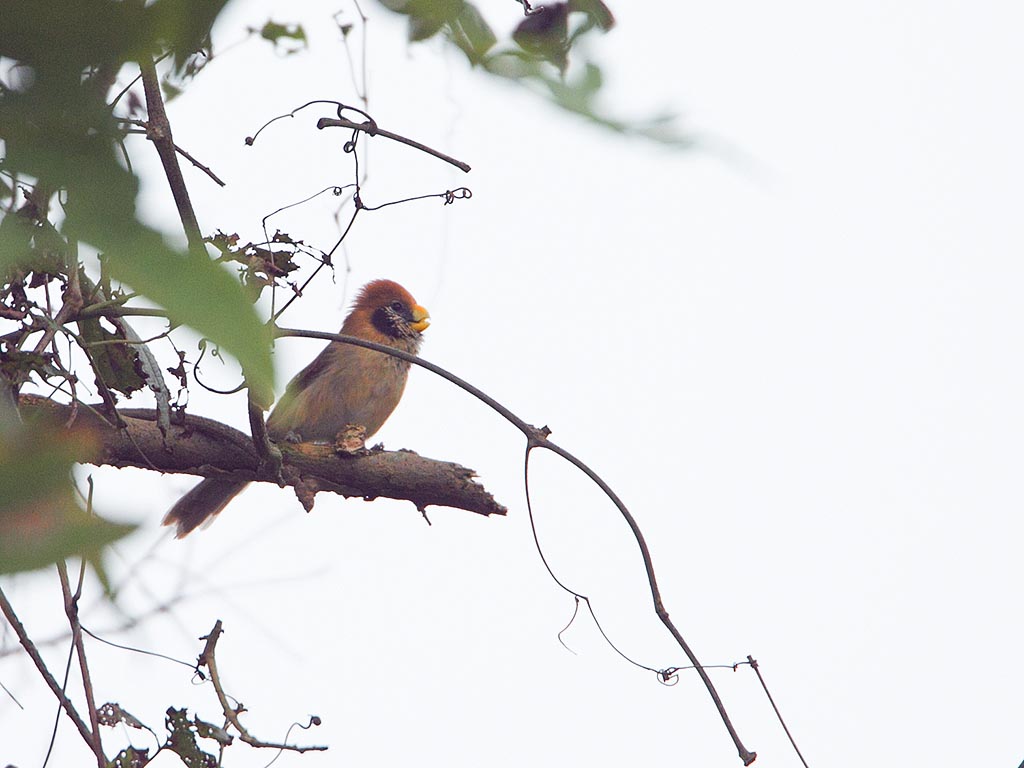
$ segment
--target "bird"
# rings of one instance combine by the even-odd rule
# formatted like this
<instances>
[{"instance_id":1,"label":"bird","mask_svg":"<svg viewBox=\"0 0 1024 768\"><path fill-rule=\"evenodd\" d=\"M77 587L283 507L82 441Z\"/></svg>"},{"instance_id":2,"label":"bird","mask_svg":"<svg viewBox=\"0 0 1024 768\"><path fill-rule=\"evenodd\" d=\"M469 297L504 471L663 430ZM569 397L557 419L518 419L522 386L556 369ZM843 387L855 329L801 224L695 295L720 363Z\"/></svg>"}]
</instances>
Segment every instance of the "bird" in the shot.
<instances>
[{"instance_id":1,"label":"bird","mask_svg":"<svg viewBox=\"0 0 1024 768\"><path fill-rule=\"evenodd\" d=\"M367 439L378 431L397 406L404 392L410 363L380 352L337 341L328 344L315 359L292 379L266 422L268 436L275 442L288 441L329 442L351 427L364 430L363 438ZM360 291L342 325L340 333L383 344L411 354L417 354L422 343L422 333L430 324L428 311L417 303L407 290L393 280L379 279L367 283ZM174 504L163 520L163 525L176 525L176 538L182 538L217 515L250 482L226 476L205 478Z\"/></svg>"}]
</instances>

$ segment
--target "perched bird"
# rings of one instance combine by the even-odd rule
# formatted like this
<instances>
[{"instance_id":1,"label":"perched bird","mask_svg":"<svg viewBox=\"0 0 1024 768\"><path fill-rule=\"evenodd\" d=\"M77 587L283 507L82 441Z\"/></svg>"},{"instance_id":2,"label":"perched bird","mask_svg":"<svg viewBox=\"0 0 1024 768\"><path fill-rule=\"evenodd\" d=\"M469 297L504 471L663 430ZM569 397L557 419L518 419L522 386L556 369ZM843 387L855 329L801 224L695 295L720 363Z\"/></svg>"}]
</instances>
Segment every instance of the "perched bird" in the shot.
<instances>
[{"instance_id":1,"label":"perched bird","mask_svg":"<svg viewBox=\"0 0 1024 768\"><path fill-rule=\"evenodd\" d=\"M407 381L409 363L376 351L339 342L331 342L313 361L292 380L267 421L267 432L273 441L331 441L348 427L363 427L366 439L377 432L399 403ZM429 325L429 315L401 285L389 280L374 280L362 288L342 326L340 333L383 344L413 354L418 353L422 340L421 332ZM177 525L176 537L181 538L217 514L247 485L248 481L225 477L210 477L203 480L176 503L164 518L163 525Z\"/></svg>"}]
</instances>

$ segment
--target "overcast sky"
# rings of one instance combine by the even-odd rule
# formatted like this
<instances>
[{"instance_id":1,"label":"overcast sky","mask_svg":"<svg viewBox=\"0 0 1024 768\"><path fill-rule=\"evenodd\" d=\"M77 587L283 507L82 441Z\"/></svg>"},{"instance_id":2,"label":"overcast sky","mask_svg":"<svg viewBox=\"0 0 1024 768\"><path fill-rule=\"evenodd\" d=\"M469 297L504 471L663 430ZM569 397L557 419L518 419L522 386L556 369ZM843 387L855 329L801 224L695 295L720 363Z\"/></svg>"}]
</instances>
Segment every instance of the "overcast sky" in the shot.
<instances>
[{"instance_id":1,"label":"overcast sky","mask_svg":"<svg viewBox=\"0 0 1024 768\"><path fill-rule=\"evenodd\" d=\"M705 665L756 659L810 766L1017 766L1024 757L1020 600L1024 443L1023 59L1019 40L1024 14L1019 3L670 3L637 0L612 6L620 25L587 49L606 71L608 112L639 119L672 109L699 142L685 153L610 135L472 71L438 44L406 46L400 21L368 2L369 110L377 122L472 164L468 175L405 147L373 139L363 197L367 205L467 185L475 196L447 207L432 199L361 215L347 241L345 270L315 283L282 323L334 332L358 286L377 276L399 280L432 312L423 355L481 387L597 469L631 508L648 538L668 612ZM522 492L522 436L481 405L428 372L413 370L405 400L378 436L386 445L468 465L510 510L505 520L434 508L429 528L411 504L321 497L309 516L286 489L250 488L208 529L178 543L157 522L192 478L94 469L100 510L143 525L111 564L115 575L135 567L124 607L137 614L184 589L190 599L114 640L192 662L216 618L224 621L220 668L253 733L272 741L314 712L324 725L292 739L331 745L327 754L283 755L275 766L740 765L706 690L691 671L670 689L618 657L583 616L557 641L574 603L548 576L534 548ZM284 3L235 0L216 32L225 47L268 18L305 23L311 50L285 59L252 40L220 56L170 109L177 142L229 182L223 190L188 172L202 227L258 239L265 214L353 176L340 132L315 131L316 112L274 124L251 149L242 144L264 121L317 97L357 102L330 12L351 6L311 2L301 18ZM617 513L576 471L548 454L531 460L538 533L558 578L591 597L605 630L628 656L658 669L687 663L653 614L637 548ZM182 666L89 643L98 700L114 700L158 730L169 704L218 720L215 696ZM40 765L56 705L24 657L3 658L0 679L27 709L0 695L0 764ZM799 766L751 669L711 671L740 736L764 768ZM63 613L55 576L46 572L10 583L8 595L38 638L59 630ZM337 236L333 198L273 218L270 225L327 249ZM192 392L191 411L246 427L245 401ZM319 350L319 341L282 340L277 357L281 386ZM148 218L177 236L167 188L156 175L143 194ZM89 758L66 722L50 765L81 765ZM233 745L225 761L234 766L265 766L273 755ZM481 3L495 24L515 24L518 4ZM212 363L203 369L217 386L233 386L238 370ZM117 622L100 609L82 619L97 632ZM63 668L66 645L46 649L54 669ZM127 734L117 729L105 735L111 753Z\"/></svg>"}]
</instances>

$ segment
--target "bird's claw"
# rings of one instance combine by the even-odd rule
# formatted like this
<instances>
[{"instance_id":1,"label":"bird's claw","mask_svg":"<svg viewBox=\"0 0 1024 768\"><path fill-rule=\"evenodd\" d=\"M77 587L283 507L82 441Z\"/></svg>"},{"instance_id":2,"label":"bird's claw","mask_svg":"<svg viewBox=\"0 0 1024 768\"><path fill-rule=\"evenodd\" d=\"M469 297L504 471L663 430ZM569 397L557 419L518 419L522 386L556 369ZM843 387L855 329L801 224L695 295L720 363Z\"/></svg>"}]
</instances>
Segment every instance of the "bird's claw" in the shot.
<instances>
[{"instance_id":1,"label":"bird's claw","mask_svg":"<svg viewBox=\"0 0 1024 768\"><path fill-rule=\"evenodd\" d=\"M360 453L366 450L366 428L361 425L355 425L349 424L341 431L336 436L335 448L337 453L352 455Z\"/></svg>"}]
</instances>

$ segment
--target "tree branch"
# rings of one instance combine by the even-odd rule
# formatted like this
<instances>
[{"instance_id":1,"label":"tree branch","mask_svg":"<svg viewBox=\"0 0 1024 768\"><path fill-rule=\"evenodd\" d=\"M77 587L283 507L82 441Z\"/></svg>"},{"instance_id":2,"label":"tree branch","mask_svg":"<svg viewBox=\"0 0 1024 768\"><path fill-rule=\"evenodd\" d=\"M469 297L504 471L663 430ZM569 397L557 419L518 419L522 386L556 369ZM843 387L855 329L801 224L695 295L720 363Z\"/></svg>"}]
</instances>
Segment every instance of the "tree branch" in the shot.
<instances>
[{"instance_id":1,"label":"tree branch","mask_svg":"<svg viewBox=\"0 0 1024 768\"><path fill-rule=\"evenodd\" d=\"M382 352L433 372L467 392L491 408L521 431L527 441L526 460L533 449L542 448L557 454L582 472L595 483L616 507L631 530L641 553L656 614L695 667L715 705L744 765L753 763L757 755L743 745L713 684L703 667L672 621L663 603L648 545L644 536L631 512L601 476L575 455L548 439L550 432L547 427L538 428L526 422L506 407L476 387L437 365L409 353L357 337L293 329L279 328L274 333L279 337L292 337L315 338L341 342ZM538 541L538 550L551 576L561 588L590 604L589 598L566 587L548 566ZM528 463L525 470L527 502L529 508Z\"/></svg>"},{"instance_id":2,"label":"tree branch","mask_svg":"<svg viewBox=\"0 0 1024 768\"><path fill-rule=\"evenodd\" d=\"M12 607L2 589L0 589L0 610L14 630L23 646L47 684L58 700L66 713L75 725L83 739L90 746L94 745L93 736L88 726L79 714L72 703L51 673Z\"/></svg>"},{"instance_id":3,"label":"tree branch","mask_svg":"<svg viewBox=\"0 0 1024 768\"><path fill-rule=\"evenodd\" d=\"M89 744L96 756L99 768L106 768L107 761L103 751L97 709L95 704L94 691L88 664L86 659L78 608L78 600L80 596L81 577L79 581L79 590L72 594L66 565L63 560L58 560L57 565L64 601L66 614L68 618L76 654L78 658L92 734L92 739Z\"/></svg>"},{"instance_id":4,"label":"tree branch","mask_svg":"<svg viewBox=\"0 0 1024 768\"><path fill-rule=\"evenodd\" d=\"M244 710L241 706L231 707L221 681L215 655L216 644L223 631L222 621L218 619L210 633L200 639L207 641L198 659L197 667L204 666L208 669L211 680L226 720L237 730L243 742L257 748L268 748L282 750L287 750L303 753L309 751L325 751L329 748L325 746L302 746L283 743L266 742L255 737L243 726L238 717Z\"/></svg>"},{"instance_id":5,"label":"tree branch","mask_svg":"<svg viewBox=\"0 0 1024 768\"><path fill-rule=\"evenodd\" d=\"M340 117L338 118L320 118L317 123L317 128L321 130L328 127L341 127L364 132L370 136L381 136L393 140L429 154L454 166L467 173L471 171L471 167L467 164L419 142L396 133L380 128L371 119L364 122L357 122Z\"/></svg>"},{"instance_id":6,"label":"tree branch","mask_svg":"<svg viewBox=\"0 0 1024 768\"><path fill-rule=\"evenodd\" d=\"M145 94L148 115L147 126L147 136L154 144L160 157L191 251L199 255L206 255L201 232L176 155L176 148L162 98L156 66L150 58L142 57L139 62Z\"/></svg>"},{"instance_id":7,"label":"tree branch","mask_svg":"<svg viewBox=\"0 0 1024 768\"><path fill-rule=\"evenodd\" d=\"M481 485L476 483L474 471L456 464L423 457L411 451L372 450L354 455L337 455L332 445L279 444L284 461L280 477L272 464L260 460L249 436L220 422L191 415L175 418L165 437L156 424L157 412L151 409L124 409L117 412L124 424L123 430L106 421L94 408L80 405L74 429L88 429L100 445L96 450L79 458L83 463L151 469L166 473L212 476L232 475L241 479L285 484L294 488L297 496L308 511L317 492L330 491L348 497L359 497L369 500L382 497L412 501L420 511L431 505L451 507L485 515L504 515L508 511ZM62 422L70 415L71 406L24 394L18 402L24 418L47 415Z\"/></svg>"}]
</instances>

